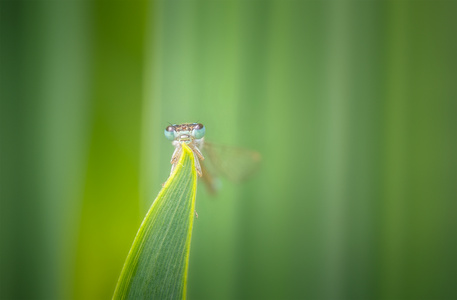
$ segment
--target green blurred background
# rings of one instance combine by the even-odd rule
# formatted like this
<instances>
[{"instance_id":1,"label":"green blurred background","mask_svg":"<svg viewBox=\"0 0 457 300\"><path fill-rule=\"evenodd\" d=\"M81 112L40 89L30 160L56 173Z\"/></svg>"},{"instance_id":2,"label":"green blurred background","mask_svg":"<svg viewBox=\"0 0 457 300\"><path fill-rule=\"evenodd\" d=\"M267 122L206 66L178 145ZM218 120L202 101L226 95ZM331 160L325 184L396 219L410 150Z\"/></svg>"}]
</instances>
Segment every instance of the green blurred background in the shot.
<instances>
[{"instance_id":1,"label":"green blurred background","mask_svg":"<svg viewBox=\"0 0 457 300\"><path fill-rule=\"evenodd\" d=\"M207 126L207 140L257 149L263 154L262 168L255 177L240 186L224 180L219 197L212 197L199 185L196 204L199 216L194 225L188 284L188 299L457 299L457 1L74 1L0 1L1 238L0 299L109 299L141 220L168 175L172 147L162 134L166 124L199 121Z\"/></svg>"}]
</instances>

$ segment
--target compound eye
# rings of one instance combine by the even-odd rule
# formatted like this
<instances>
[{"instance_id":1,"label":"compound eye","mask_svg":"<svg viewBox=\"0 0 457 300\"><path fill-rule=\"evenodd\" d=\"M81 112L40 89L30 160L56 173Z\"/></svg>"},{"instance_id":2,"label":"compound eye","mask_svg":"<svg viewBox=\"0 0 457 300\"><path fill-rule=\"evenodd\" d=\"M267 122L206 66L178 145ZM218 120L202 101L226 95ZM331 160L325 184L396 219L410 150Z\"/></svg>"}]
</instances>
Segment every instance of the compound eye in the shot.
<instances>
[{"instance_id":1,"label":"compound eye","mask_svg":"<svg viewBox=\"0 0 457 300\"><path fill-rule=\"evenodd\" d=\"M164 134L165 136L168 140L173 141L175 138L175 134L174 136L175 130L174 126L167 126L164 131Z\"/></svg>"},{"instance_id":2,"label":"compound eye","mask_svg":"<svg viewBox=\"0 0 457 300\"><path fill-rule=\"evenodd\" d=\"M205 133L205 126L199 123L193 126L194 130L193 128L192 134L195 139L200 139L204 137Z\"/></svg>"}]
</instances>

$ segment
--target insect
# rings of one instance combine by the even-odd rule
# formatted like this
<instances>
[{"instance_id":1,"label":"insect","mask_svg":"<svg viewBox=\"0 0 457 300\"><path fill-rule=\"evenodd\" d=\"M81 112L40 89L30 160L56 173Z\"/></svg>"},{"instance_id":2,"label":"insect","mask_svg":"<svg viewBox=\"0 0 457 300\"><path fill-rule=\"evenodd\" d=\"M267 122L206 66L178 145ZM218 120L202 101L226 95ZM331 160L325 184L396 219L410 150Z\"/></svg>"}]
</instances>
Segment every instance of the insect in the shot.
<instances>
[{"instance_id":1,"label":"insect","mask_svg":"<svg viewBox=\"0 0 457 300\"><path fill-rule=\"evenodd\" d=\"M208 169L203 162L205 159L203 152L209 159L213 172L217 172L223 175L233 182L242 181L255 171L259 165L261 157L258 152L242 148L219 145L207 142L204 137L206 130L205 126L200 123L184 123L179 125L175 124L166 127L164 131L165 137L170 140L175 148L170 162L172 163L171 174L177 165L182 152L182 143L186 143L193 152L194 156L194 166L199 177L202 177L210 192L214 193L216 190L216 181Z\"/></svg>"}]
</instances>

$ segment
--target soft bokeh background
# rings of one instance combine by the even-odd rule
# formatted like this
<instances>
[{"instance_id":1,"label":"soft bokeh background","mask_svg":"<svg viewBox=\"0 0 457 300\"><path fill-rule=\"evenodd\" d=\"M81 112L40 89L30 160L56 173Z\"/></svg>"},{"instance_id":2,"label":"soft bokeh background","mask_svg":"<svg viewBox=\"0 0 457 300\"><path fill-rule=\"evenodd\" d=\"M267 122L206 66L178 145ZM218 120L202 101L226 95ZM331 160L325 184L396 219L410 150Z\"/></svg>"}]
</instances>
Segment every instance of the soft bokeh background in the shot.
<instances>
[{"instance_id":1,"label":"soft bokeh background","mask_svg":"<svg viewBox=\"0 0 457 300\"><path fill-rule=\"evenodd\" d=\"M199 185L188 284L189 299L457 299L457 1L448 1L104 1L0 1L1 171L1 299L109 299L139 224L169 172L172 147L162 134L167 123L202 121L207 127L207 138L220 143L238 145L259 150L263 156L262 168L255 177L240 186L224 180L220 195L214 199Z\"/></svg>"}]
</instances>

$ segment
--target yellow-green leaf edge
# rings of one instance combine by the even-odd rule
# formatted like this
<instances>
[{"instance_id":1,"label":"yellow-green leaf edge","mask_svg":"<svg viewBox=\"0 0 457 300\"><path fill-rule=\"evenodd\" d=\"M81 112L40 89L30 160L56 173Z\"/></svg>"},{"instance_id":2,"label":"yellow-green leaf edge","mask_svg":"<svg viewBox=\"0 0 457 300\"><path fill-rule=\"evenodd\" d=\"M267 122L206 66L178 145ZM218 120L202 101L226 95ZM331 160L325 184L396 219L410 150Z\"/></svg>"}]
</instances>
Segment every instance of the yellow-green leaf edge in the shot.
<instances>
[{"instance_id":1,"label":"yellow-green leaf edge","mask_svg":"<svg viewBox=\"0 0 457 300\"><path fill-rule=\"evenodd\" d=\"M191 238L194 218L197 176L194 164L194 156L192 150L183 142L183 151L177 166L166 182L151 206L139 229L125 262L114 293L113 299L185 299L187 290L187 277ZM175 233L170 232L170 227L174 229ZM162 239L162 243L157 243L158 239ZM174 213L171 209L175 209Z\"/></svg>"}]
</instances>

